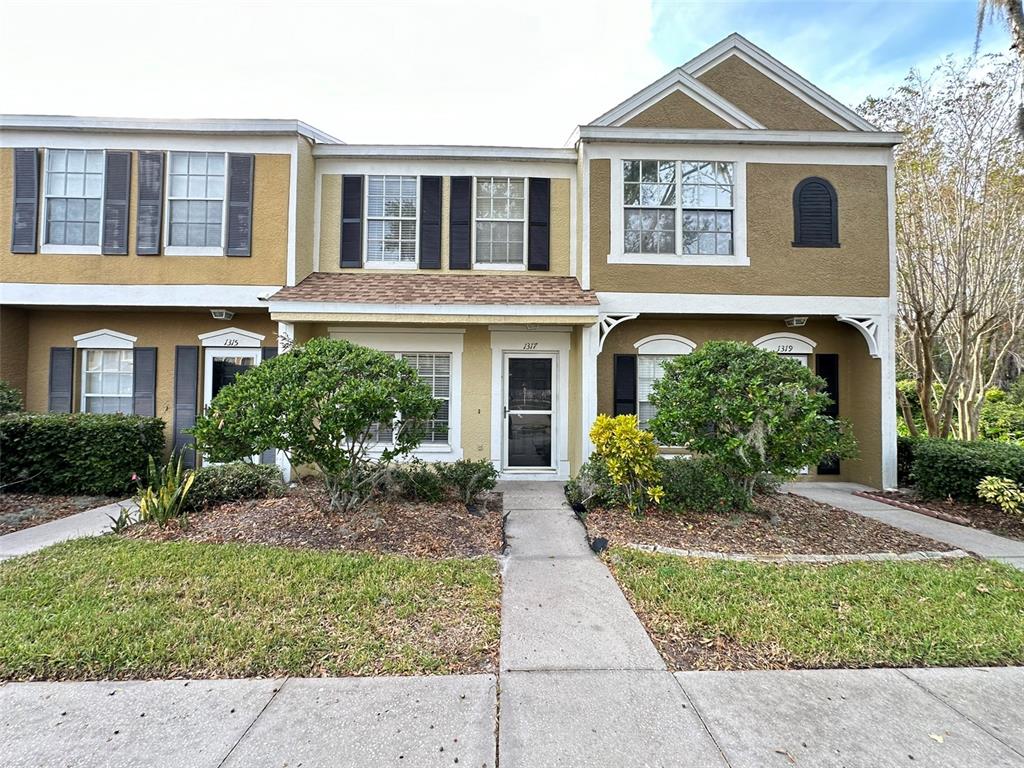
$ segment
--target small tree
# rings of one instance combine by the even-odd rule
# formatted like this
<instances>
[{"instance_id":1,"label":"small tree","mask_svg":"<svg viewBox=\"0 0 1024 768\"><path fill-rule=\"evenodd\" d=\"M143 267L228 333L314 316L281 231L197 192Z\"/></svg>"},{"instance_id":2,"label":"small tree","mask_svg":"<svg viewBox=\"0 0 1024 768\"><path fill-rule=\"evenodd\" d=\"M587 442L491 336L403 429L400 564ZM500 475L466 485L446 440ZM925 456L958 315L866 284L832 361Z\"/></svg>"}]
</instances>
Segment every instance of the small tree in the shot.
<instances>
[{"instance_id":1,"label":"small tree","mask_svg":"<svg viewBox=\"0 0 1024 768\"><path fill-rule=\"evenodd\" d=\"M649 426L662 444L686 446L712 460L750 499L758 479L765 475L790 478L803 467L831 456L846 458L855 454L853 437L845 425L823 413L831 401L824 392L826 382L795 361L745 343L712 340L692 353L664 363L665 376L655 383L651 399L658 411Z\"/></svg>"},{"instance_id":2,"label":"small tree","mask_svg":"<svg viewBox=\"0 0 1024 768\"><path fill-rule=\"evenodd\" d=\"M438 406L429 387L403 359L345 341L316 338L240 375L232 385L222 388L192 431L199 447L214 461L228 461L246 458L273 447L284 452L293 466L313 465L323 477L333 510L350 511L366 500L392 460L410 452L423 440L422 423L434 414ZM393 440L383 445L375 442L376 425L392 425ZM379 456L372 456L369 448L381 448Z\"/></svg>"}]
</instances>

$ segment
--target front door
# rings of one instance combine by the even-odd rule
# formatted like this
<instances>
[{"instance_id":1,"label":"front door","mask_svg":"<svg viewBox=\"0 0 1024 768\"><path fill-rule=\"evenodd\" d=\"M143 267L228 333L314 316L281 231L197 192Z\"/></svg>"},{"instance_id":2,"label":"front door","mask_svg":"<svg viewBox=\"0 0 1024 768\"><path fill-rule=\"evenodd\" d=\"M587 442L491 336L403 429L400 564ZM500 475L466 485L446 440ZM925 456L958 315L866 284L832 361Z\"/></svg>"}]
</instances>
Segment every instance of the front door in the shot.
<instances>
[{"instance_id":1,"label":"front door","mask_svg":"<svg viewBox=\"0 0 1024 768\"><path fill-rule=\"evenodd\" d=\"M261 348L229 348L207 347L205 351L204 392L204 406L208 406L214 397L223 387L233 383L237 375L259 364L261 356Z\"/></svg>"},{"instance_id":2,"label":"front door","mask_svg":"<svg viewBox=\"0 0 1024 768\"><path fill-rule=\"evenodd\" d=\"M507 355L505 359L504 382L504 417L505 426L504 447L504 468L512 470L555 469L553 449L553 433L555 421L555 401L553 385L554 378L555 356L548 354L530 355Z\"/></svg>"}]
</instances>

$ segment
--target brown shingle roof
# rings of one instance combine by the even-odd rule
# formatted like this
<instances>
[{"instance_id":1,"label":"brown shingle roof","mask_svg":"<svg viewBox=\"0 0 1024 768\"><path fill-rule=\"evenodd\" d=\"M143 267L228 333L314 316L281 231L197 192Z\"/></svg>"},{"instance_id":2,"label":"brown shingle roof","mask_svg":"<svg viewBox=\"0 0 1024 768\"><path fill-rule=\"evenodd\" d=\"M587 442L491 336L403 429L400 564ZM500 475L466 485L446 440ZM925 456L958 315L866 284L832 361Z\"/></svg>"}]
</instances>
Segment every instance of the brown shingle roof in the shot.
<instances>
[{"instance_id":1,"label":"brown shingle roof","mask_svg":"<svg viewBox=\"0 0 1024 768\"><path fill-rule=\"evenodd\" d=\"M271 301L371 304L476 305L500 304L507 305L585 306L597 306L598 300L593 291L584 291L574 277L526 275L450 274L346 273L313 273L295 286L285 287L271 297Z\"/></svg>"}]
</instances>

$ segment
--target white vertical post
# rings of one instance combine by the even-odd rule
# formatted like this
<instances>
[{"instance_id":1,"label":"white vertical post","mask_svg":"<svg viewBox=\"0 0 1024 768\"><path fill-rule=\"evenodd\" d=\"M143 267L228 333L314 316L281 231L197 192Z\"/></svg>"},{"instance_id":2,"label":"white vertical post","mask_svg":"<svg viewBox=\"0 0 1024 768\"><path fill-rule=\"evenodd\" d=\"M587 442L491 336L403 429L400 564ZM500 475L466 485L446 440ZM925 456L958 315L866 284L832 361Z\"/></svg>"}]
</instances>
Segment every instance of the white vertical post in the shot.
<instances>
[{"instance_id":1,"label":"white vertical post","mask_svg":"<svg viewBox=\"0 0 1024 768\"><path fill-rule=\"evenodd\" d=\"M286 354L293 344L295 337L295 327L294 323L284 322L278 322L278 329L277 333L278 343L278 354ZM292 470L291 465L285 453L281 451L276 451L275 462L281 472L284 482L290 482L292 478Z\"/></svg>"},{"instance_id":2,"label":"white vertical post","mask_svg":"<svg viewBox=\"0 0 1024 768\"><path fill-rule=\"evenodd\" d=\"M895 343L895 315L890 310L881 319L878 330L878 347L881 365L881 435L882 473L881 484L883 489L896 488L898 483L897 470L897 451Z\"/></svg>"},{"instance_id":3,"label":"white vertical post","mask_svg":"<svg viewBox=\"0 0 1024 768\"><path fill-rule=\"evenodd\" d=\"M595 323L582 329L582 358L581 387L582 392L581 417L581 458L583 462L587 461L593 450L593 444L589 436L590 430L597 416L597 360L599 353L599 324Z\"/></svg>"}]
</instances>

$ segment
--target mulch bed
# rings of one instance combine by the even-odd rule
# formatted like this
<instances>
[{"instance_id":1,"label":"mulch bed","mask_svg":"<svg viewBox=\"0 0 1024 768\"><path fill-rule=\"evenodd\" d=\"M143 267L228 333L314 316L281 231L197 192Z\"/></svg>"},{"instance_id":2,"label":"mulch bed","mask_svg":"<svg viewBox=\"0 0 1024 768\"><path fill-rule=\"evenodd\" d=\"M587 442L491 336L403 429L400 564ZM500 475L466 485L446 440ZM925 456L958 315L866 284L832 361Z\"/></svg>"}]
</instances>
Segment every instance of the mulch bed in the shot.
<instances>
[{"instance_id":1,"label":"mulch bed","mask_svg":"<svg viewBox=\"0 0 1024 768\"><path fill-rule=\"evenodd\" d=\"M758 514L718 514L683 512L650 511L643 518L635 519L625 511L597 508L589 511L585 520L590 538L605 537L611 545L634 544L655 545L683 549L742 554L859 554L888 552L947 551L953 547L850 512L788 493L756 496L754 503Z\"/></svg>"},{"instance_id":2,"label":"mulch bed","mask_svg":"<svg viewBox=\"0 0 1024 768\"><path fill-rule=\"evenodd\" d=\"M998 535L1024 541L1024 516L1014 516L1004 512L996 506L980 502L970 502L951 500L925 500L918 497L913 492L897 491L871 492L870 497L895 501L918 508L922 511L936 513L936 517L959 518L961 523L977 529L986 530Z\"/></svg>"},{"instance_id":3,"label":"mulch bed","mask_svg":"<svg viewBox=\"0 0 1024 768\"><path fill-rule=\"evenodd\" d=\"M379 500L348 516L329 511L326 493L313 483L292 490L283 497L222 504L190 516L184 529L174 522L162 529L153 524L137 524L123 534L133 538L155 541L187 540L212 543L235 542L310 549L372 552L431 558L464 557L499 554L503 545L502 498L500 493L482 494L476 514L471 514L462 503L454 502L426 503Z\"/></svg>"},{"instance_id":4,"label":"mulch bed","mask_svg":"<svg viewBox=\"0 0 1024 768\"><path fill-rule=\"evenodd\" d=\"M26 493L0 493L0 535L7 534L118 501L120 499L104 496L61 496Z\"/></svg>"}]
</instances>

